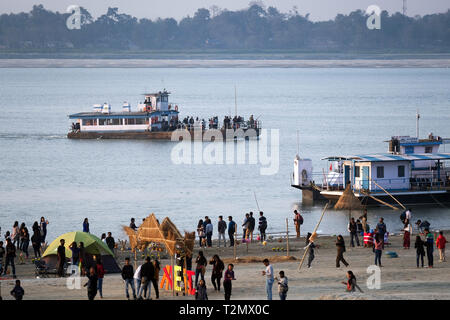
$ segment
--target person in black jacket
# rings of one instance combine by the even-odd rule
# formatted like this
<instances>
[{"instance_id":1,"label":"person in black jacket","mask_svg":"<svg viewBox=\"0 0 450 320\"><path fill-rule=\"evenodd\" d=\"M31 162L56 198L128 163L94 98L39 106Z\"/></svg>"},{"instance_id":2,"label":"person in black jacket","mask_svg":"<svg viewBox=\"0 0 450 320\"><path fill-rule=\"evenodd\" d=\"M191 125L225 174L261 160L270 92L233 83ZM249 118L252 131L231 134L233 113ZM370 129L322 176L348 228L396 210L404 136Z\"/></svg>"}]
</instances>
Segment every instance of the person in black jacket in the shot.
<instances>
[{"instance_id":1,"label":"person in black jacket","mask_svg":"<svg viewBox=\"0 0 450 320\"><path fill-rule=\"evenodd\" d=\"M260 241L263 242L266 240L266 234L265 234L267 227L267 220L264 216L262 211L260 211L259 223L258 228L260 232Z\"/></svg>"},{"instance_id":2,"label":"person in black jacket","mask_svg":"<svg viewBox=\"0 0 450 320\"><path fill-rule=\"evenodd\" d=\"M195 287L197 287L199 276L201 276L201 279L204 280L204 275L206 270L207 262L206 258L204 256L203 251L199 251L198 255L196 259L195 281Z\"/></svg>"},{"instance_id":3,"label":"person in black jacket","mask_svg":"<svg viewBox=\"0 0 450 320\"><path fill-rule=\"evenodd\" d=\"M110 232L108 232L108 236L105 239L105 241L109 249L114 253L115 243L115 241L113 237L112 238L112 233Z\"/></svg>"},{"instance_id":4,"label":"person in black jacket","mask_svg":"<svg viewBox=\"0 0 450 320\"><path fill-rule=\"evenodd\" d=\"M6 240L6 248L5 265L3 271L3 275L6 275L9 264L11 264L12 271L14 280L16 278L14 258L16 257L16 248L9 237Z\"/></svg>"},{"instance_id":5,"label":"person in black jacket","mask_svg":"<svg viewBox=\"0 0 450 320\"><path fill-rule=\"evenodd\" d=\"M151 298L151 287L152 279L154 278L155 272L153 263L151 263L150 258L151 257L146 257L145 261L146 261L141 267L140 273L141 277L141 288L139 293L138 294L138 298L142 300L142 292L144 293L144 297L148 300L152 299ZM147 294L147 289L148 291L148 297Z\"/></svg>"},{"instance_id":6,"label":"person in black jacket","mask_svg":"<svg viewBox=\"0 0 450 320\"><path fill-rule=\"evenodd\" d=\"M343 235L338 235L336 242L337 251L336 264L336 268L340 268L340 262L342 262L347 268L349 265L346 261L343 256L343 253L346 251L345 246L345 242L343 237L341 236Z\"/></svg>"},{"instance_id":7,"label":"person in black jacket","mask_svg":"<svg viewBox=\"0 0 450 320\"><path fill-rule=\"evenodd\" d=\"M125 290L127 299L130 299L129 294L128 287L131 286L132 291L134 300L136 300L136 295L134 283L134 277L133 279L134 273L133 267L134 266L130 265L130 258L128 257L126 258L125 259L125 264L123 268L122 269L122 274L121 272L122 277L125 282Z\"/></svg>"},{"instance_id":8,"label":"person in black jacket","mask_svg":"<svg viewBox=\"0 0 450 320\"><path fill-rule=\"evenodd\" d=\"M424 259L425 251L424 247L425 243L421 238L419 235L415 237L417 238L416 239L415 244L416 252L417 268L419 268L419 261L421 258L421 263L422 269L424 266Z\"/></svg>"},{"instance_id":9,"label":"person in black jacket","mask_svg":"<svg viewBox=\"0 0 450 320\"><path fill-rule=\"evenodd\" d=\"M254 217L253 216L253 212L250 212L249 214L248 223L248 227L247 231L249 236L250 236L250 240L252 243L253 239L253 230L254 232L256 222Z\"/></svg>"},{"instance_id":10,"label":"person in black jacket","mask_svg":"<svg viewBox=\"0 0 450 320\"><path fill-rule=\"evenodd\" d=\"M211 277L211 281L214 287L215 292L216 291L220 291L220 283L223 273L224 268L224 264L222 260L220 259L218 255L214 255L212 260L208 263L212 265L213 265L212 273ZM217 281L217 286L216 284Z\"/></svg>"},{"instance_id":11,"label":"person in black jacket","mask_svg":"<svg viewBox=\"0 0 450 320\"><path fill-rule=\"evenodd\" d=\"M94 267L91 267L88 275L87 276L89 280L88 281L84 286L86 287L87 285L87 289L88 299L92 301L95 297L97 293L98 279L97 275L95 271Z\"/></svg>"},{"instance_id":12,"label":"person in black jacket","mask_svg":"<svg viewBox=\"0 0 450 320\"><path fill-rule=\"evenodd\" d=\"M358 234L357 232L358 230L357 223L356 223L354 218L351 218L351 219L348 226L348 230L350 233L351 240L350 242L350 246L355 248L354 239L356 239L356 243L358 247L359 245L360 247Z\"/></svg>"}]
</instances>

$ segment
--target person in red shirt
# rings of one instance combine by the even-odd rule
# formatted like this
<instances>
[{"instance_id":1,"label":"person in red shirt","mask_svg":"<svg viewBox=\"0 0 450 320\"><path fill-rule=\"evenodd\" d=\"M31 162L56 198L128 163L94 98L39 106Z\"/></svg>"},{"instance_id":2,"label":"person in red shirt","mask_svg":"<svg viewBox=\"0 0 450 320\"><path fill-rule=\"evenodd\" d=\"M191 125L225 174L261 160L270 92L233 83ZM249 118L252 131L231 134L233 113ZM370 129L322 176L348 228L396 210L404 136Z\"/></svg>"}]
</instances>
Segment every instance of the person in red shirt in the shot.
<instances>
[{"instance_id":1,"label":"person in red shirt","mask_svg":"<svg viewBox=\"0 0 450 320\"><path fill-rule=\"evenodd\" d=\"M97 256L96 259L96 271L98 279L98 291L101 299L102 297L103 299L102 288L103 280L105 272L100 256Z\"/></svg>"},{"instance_id":2,"label":"person in red shirt","mask_svg":"<svg viewBox=\"0 0 450 320\"><path fill-rule=\"evenodd\" d=\"M445 248L447 241L443 234L443 231L441 231L440 230L439 235L436 241L436 245L439 251L440 257L440 262L445 262Z\"/></svg>"}]
</instances>

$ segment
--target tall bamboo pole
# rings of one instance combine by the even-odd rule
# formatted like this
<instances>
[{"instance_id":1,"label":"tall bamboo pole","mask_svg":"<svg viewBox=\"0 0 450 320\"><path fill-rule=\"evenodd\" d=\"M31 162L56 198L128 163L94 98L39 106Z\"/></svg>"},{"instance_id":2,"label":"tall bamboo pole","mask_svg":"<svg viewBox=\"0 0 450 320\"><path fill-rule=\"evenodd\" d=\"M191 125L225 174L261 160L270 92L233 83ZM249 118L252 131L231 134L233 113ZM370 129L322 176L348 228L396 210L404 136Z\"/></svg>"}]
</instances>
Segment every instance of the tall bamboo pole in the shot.
<instances>
[{"instance_id":1,"label":"tall bamboo pole","mask_svg":"<svg viewBox=\"0 0 450 320\"><path fill-rule=\"evenodd\" d=\"M405 210L407 208L399 201L391 194L382 187L379 184L372 180L373 183L381 189L387 194L394 200Z\"/></svg>"},{"instance_id":2,"label":"tall bamboo pole","mask_svg":"<svg viewBox=\"0 0 450 320\"><path fill-rule=\"evenodd\" d=\"M313 236L316 232L323 218L324 214L328 207L329 203L327 203L324 208L323 210L320 218L312 233ZM306 248L298 268L298 270L299 272L301 268L305 258L308 251L309 243Z\"/></svg>"},{"instance_id":3,"label":"tall bamboo pole","mask_svg":"<svg viewBox=\"0 0 450 320\"><path fill-rule=\"evenodd\" d=\"M287 238L286 236L287 241L286 239L287 243L287 256L289 256L289 237L288 222L288 218L286 218L286 232Z\"/></svg>"},{"instance_id":4,"label":"tall bamboo pole","mask_svg":"<svg viewBox=\"0 0 450 320\"><path fill-rule=\"evenodd\" d=\"M233 236L234 240L233 251L234 256L234 260L236 260L236 243L237 239L236 238L237 228L237 224L235 224L235 228Z\"/></svg>"}]
</instances>

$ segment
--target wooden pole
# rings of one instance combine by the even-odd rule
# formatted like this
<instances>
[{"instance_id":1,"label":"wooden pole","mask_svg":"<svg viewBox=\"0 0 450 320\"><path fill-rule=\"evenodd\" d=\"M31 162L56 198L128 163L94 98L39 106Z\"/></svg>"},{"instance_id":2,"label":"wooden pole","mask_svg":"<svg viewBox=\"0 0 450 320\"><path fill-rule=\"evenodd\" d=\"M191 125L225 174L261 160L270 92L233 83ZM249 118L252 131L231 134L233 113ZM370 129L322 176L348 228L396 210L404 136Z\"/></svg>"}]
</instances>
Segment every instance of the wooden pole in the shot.
<instances>
[{"instance_id":1,"label":"wooden pole","mask_svg":"<svg viewBox=\"0 0 450 320\"><path fill-rule=\"evenodd\" d=\"M316 232L323 218L324 214L326 211L328 207L329 203L327 203L324 208L322 212L321 216L312 233L313 236ZM301 268L303 263L306 256L307 250L309 246L309 243L306 248L298 268L298 270L299 272Z\"/></svg>"},{"instance_id":2,"label":"wooden pole","mask_svg":"<svg viewBox=\"0 0 450 320\"><path fill-rule=\"evenodd\" d=\"M393 209L394 210L398 210L398 208L377 198L367 193L364 192L362 193L369 197L378 202L382 203L382 204L387 206Z\"/></svg>"},{"instance_id":3,"label":"wooden pole","mask_svg":"<svg viewBox=\"0 0 450 320\"><path fill-rule=\"evenodd\" d=\"M287 249L287 256L289 256L289 237L288 222L288 218L286 218L286 233Z\"/></svg>"},{"instance_id":4,"label":"wooden pole","mask_svg":"<svg viewBox=\"0 0 450 320\"><path fill-rule=\"evenodd\" d=\"M172 256L171 254L171 258L172 274L172 296L175 296L175 283L174 279L175 274L174 267L174 257L175 253L174 252Z\"/></svg>"},{"instance_id":5,"label":"wooden pole","mask_svg":"<svg viewBox=\"0 0 450 320\"><path fill-rule=\"evenodd\" d=\"M391 194L386 190L374 181L372 180L373 183L381 189L387 194L394 200L405 210L406 210L406 207L400 202Z\"/></svg>"}]
</instances>

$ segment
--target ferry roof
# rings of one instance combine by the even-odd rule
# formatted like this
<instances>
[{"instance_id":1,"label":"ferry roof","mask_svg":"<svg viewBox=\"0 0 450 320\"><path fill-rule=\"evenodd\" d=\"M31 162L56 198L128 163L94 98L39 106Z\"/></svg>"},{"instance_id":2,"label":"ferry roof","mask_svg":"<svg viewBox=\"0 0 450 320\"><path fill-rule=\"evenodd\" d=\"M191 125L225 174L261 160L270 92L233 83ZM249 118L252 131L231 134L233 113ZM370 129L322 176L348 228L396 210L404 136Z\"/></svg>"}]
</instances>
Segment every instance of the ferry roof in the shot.
<instances>
[{"instance_id":1,"label":"ferry roof","mask_svg":"<svg viewBox=\"0 0 450 320\"><path fill-rule=\"evenodd\" d=\"M112 112L108 113L94 112L83 112L69 115L69 119L103 119L126 118L145 118L150 116L161 115L166 115L176 113L178 114L180 112L173 110L169 110L165 111L154 111L149 113L147 112Z\"/></svg>"},{"instance_id":2,"label":"ferry roof","mask_svg":"<svg viewBox=\"0 0 450 320\"><path fill-rule=\"evenodd\" d=\"M357 162L375 162L398 161L403 161L426 160L450 160L450 153L433 153L399 154L391 154L388 153L384 154L376 154L364 155L342 156L336 156L324 158L322 160L336 161L337 160L351 160Z\"/></svg>"}]
</instances>

